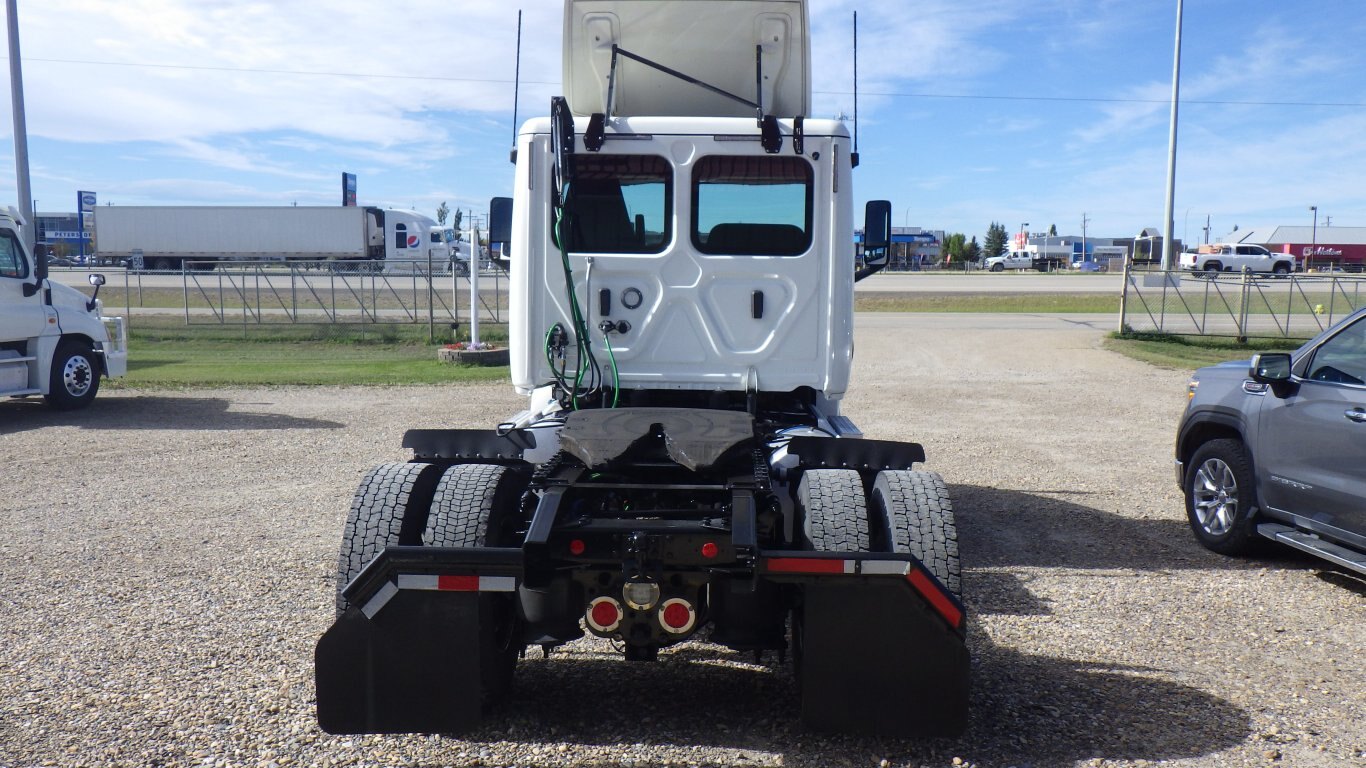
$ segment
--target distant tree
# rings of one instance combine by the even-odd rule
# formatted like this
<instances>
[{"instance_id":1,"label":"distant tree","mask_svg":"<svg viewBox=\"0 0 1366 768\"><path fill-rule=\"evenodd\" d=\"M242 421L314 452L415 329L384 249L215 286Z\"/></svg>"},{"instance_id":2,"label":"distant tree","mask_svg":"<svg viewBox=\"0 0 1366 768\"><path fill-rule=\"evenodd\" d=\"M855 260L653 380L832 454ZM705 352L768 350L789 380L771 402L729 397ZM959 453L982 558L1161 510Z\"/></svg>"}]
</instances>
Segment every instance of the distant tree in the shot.
<instances>
[{"instance_id":1,"label":"distant tree","mask_svg":"<svg viewBox=\"0 0 1366 768\"><path fill-rule=\"evenodd\" d=\"M451 216L452 226L457 240L461 240L463 210L459 209L456 209Z\"/></svg>"},{"instance_id":2,"label":"distant tree","mask_svg":"<svg viewBox=\"0 0 1366 768\"><path fill-rule=\"evenodd\" d=\"M962 262L964 255L966 237L961 233L953 233L946 236L943 243L942 250L943 257L946 262Z\"/></svg>"},{"instance_id":3,"label":"distant tree","mask_svg":"<svg viewBox=\"0 0 1366 768\"><path fill-rule=\"evenodd\" d=\"M964 248L963 253L964 260L970 262L977 262L981 255L981 249L978 243L975 234Z\"/></svg>"},{"instance_id":4,"label":"distant tree","mask_svg":"<svg viewBox=\"0 0 1366 768\"><path fill-rule=\"evenodd\" d=\"M436 212L436 217L439 225L445 226L444 225L450 213L450 209L445 201L442 201Z\"/></svg>"},{"instance_id":5,"label":"distant tree","mask_svg":"<svg viewBox=\"0 0 1366 768\"><path fill-rule=\"evenodd\" d=\"M1048 232L1048 236L1052 237L1058 235L1057 229L1055 224L1051 224Z\"/></svg>"},{"instance_id":6,"label":"distant tree","mask_svg":"<svg viewBox=\"0 0 1366 768\"><path fill-rule=\"evenodd\" d=\"M984 256L988 257L1001 256L1008 248L1008 235L1003 224L992 222L989 226L983 248Z\"/></svg>"}]
</instances>

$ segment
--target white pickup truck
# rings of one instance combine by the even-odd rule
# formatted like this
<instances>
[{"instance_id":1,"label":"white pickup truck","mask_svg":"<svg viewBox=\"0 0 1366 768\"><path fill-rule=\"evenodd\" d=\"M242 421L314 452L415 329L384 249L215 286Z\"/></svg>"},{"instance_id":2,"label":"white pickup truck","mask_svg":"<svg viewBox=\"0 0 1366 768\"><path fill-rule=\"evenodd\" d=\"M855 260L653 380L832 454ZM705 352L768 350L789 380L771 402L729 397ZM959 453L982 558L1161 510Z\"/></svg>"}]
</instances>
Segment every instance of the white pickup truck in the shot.
<instances>
[{"instance_id":1,"label":"white pickup truck","mask_svg":"<svg viewBox=\"0 0 1366 768\"><path fill-rule=\"evenodd\" d=\"M1179 255L1179 267L1208 277L1220 272L1241 273L1245 268L1255 273L1286 275L1295 270L1294 257L1290 254L1271 252L1261 245L1217 243L1199 246L1196 251L1188 251Z\"/></svg>"},{"instance_id":2,"label":"white pickup truck","mask_svg":"<svg viewBox=\"0 0 1366 768\"><path fill-rule=\"evenodd\" d=\"M983 260L981 268L993 272L1002 272L1006 270L1025 269L1035 269L1041 272L1060 268L1067 264L1065 256L1060 254L1050 254L1041 256L1035 251L1008 251L999 256L989 257Z\"/></svg>"}]
</instances>

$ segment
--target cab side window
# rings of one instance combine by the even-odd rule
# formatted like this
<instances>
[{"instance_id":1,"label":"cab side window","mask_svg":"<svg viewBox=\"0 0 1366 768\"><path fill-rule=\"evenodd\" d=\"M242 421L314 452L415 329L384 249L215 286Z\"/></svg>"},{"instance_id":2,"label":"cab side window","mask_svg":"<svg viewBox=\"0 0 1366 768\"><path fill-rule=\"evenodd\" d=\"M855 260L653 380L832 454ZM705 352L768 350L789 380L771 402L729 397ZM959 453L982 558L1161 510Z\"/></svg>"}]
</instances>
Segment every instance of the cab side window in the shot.
<instances>
[{"instance_id":1,"label":"cab side window","mask_svg":"<svg viewBox=\"0 0 1366 768\"><path fill-rule=\"evenodd\" d=\"M28 264L21 254L21 250L9 232L0 232L0 277L19 278L25 278L29 276Z\"/></svg>"},{"instance_id":2,"label":"cab side window","mask_svg":"<svg viewBox=\"0 0 1366 768\"><path fill-rule=\"evenodd\" d=\"M1314 381L1359 385L1366 385L1366 321L1358 321L1321 345L1314 353L1309 365L1307 378Z\"/></svg>"}]
</instances>

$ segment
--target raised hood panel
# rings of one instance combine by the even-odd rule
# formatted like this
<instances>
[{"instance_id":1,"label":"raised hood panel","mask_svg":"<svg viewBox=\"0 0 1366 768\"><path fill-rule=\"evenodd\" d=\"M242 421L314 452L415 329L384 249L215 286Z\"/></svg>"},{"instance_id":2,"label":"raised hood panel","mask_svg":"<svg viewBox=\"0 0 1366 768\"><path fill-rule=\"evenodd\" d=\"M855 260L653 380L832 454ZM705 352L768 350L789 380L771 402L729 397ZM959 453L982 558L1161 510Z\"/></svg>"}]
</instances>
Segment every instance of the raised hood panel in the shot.
<instances>
[{"instance_id":1,"label":"raised hood panel","mask_svg":"<svg viewBox=\"0 0 1366 768\"><path fill-rule=\"evenodd\" d=\"M566 0L564 37L563 83L572 112L582 115L605 111L613 44L752 102L756 99L756 46L762 63L764 112L781 117L809 115L810 87L806 0ZM613 116L691 116L754 117L754 109L631 60L619 58L613 100Z\"/></svg>"}]
</instances>

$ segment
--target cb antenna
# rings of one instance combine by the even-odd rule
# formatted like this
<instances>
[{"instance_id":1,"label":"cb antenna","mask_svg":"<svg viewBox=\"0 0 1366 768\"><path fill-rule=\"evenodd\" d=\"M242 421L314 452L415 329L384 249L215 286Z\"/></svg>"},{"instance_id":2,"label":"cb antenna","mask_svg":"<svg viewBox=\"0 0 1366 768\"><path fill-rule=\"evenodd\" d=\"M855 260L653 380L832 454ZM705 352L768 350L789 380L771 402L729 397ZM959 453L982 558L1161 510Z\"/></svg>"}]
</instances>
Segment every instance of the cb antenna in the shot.
<instances>
[{"instance_id":1,"label":"cb antenna","mask_svg":"<svg viewBox=\"0 0 1366 768\"><path fill-rule=\"evenodd\" d=\"M512 124L512 148L510 152L510 161L515 164L517 155L517 141L518 125L517 121L520 78L520 56L522 25L522 12L519 8L518 15L515 62L514 89L514 108Z\"/></svg>"},{"instance_id":2,"label":"cb antenna","mask_svg":"<svg viewBox=\"0 0 1366 768\"><path fill-rule=\"evenodd\" d=\"M854 56L853 63L854 85L854 125L853 148L851 155L851 167L858 167L859 163L858 142L858 131L859 127L858 112L858 72L857 11L853 11L853 52Z\"/></svg>"}]
</instances>

